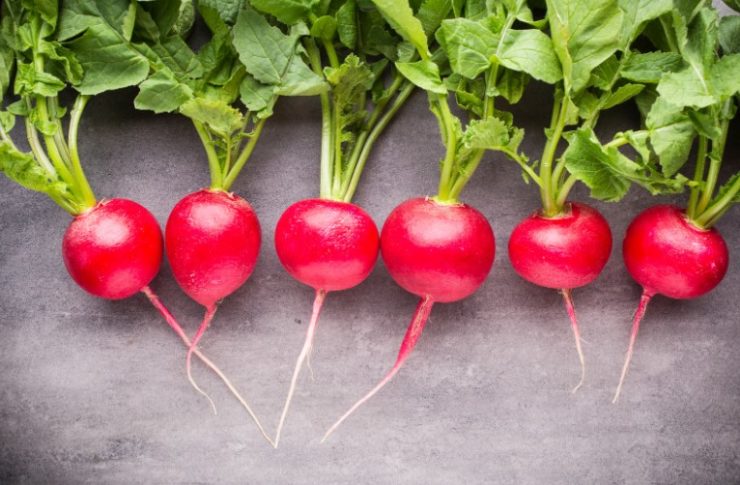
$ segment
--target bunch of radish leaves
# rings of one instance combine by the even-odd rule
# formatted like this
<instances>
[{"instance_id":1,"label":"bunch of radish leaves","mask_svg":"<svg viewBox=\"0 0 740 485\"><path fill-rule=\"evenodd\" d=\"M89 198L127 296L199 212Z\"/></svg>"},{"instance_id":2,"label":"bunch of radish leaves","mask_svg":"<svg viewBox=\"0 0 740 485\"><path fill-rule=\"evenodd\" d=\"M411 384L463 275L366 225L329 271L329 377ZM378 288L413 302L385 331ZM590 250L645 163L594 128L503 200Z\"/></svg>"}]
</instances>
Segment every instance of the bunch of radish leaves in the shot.
<instances>
[{"instance_id":1,"label":"bunch of radish leaves","mask_svg":"<svg viewBox=\"0 0 740 485\"><path fill-rule=\"evenodd\" d=\"M302 42L314 72L325 80L331 90L321 94L322 122L322 144L320 193L322 197L347 201L352 199L362 172L375 142L411 94L415 86L399 73L398 62L407 62L417 57L413 46L397 35L370 0L321 1L255 0L250 2L253 7L273 17L287 28L295 29L299 27L305 29ZM416 5L418 15L423 19L425 31L431 34L452 11L451 1L425 0Z\"/></svg>"},{"instance_id":2,"label":"bunch of radish leaves","mask_svg":"<svg viewBox=\"0 0 740 485\"><path fill-rule=\"evenodd\" d=\"M272 115L274 106L280 96L315 95L326 91L328 87L322 78L314 73L305 61L305 52L298 40L308 32L305 25L296 25L284 31L269 23L267 19L246 5L241 7L238 2L199 1L198 9L211 33L210 39L195 53L182 39L179 32L172 28L166 2L156 1L139 7L146 12L134 31L134 42L142 59L151 66L135 100L136 108L158 112L178 112L191 119L203 143L209 162L212 188L229 190L254 149L265 122Z\"/></svg>"},{"instance_id":3,"label":"bunch of radish leaves","mask_svg":"<svg viewBox=\"0 0 740 485\"><path fill-rule=\"evenodd\" d=\"M11 88L15 97L4 102L7 106L0 113L0 169L8 177L26 188L44 193L71 214L79 214L95 205L95 198L83 171L77 145L77 139L82 113L91 96L137 84L146 76L147 64L139 61L136 52L128 43L137 13L137 2L123 0L97 3L89 0L43 1L8 0L3 2L0 32L0 91L4 96ZM31 152L23 152L9 137L17 118L24 120L26 135ZM62 91L71 87L74 92L74 101L68 106L64 106ZM63 125L65 116L69 119L66 134Z\"/></svg>"}]
</instances>

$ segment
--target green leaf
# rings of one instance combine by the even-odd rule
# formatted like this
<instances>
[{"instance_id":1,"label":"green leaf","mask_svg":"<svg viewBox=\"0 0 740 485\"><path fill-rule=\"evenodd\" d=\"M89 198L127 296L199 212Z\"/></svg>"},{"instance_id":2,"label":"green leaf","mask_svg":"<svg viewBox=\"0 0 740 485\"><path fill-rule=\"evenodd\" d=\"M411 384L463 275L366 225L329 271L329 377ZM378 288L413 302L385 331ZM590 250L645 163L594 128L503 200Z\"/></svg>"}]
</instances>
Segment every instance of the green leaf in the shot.
<instances>
[{"instance_id":1,"label":"green leaf","mask_svg":"<svg viewBox=\"0 0 740 485\"><path fill-rule=\"evenodd\" d=\"M664 74L670 72L674 72L681 67L682 61L680 54L670 52L657 52L639 53L632 53L625 63L621 71L621 76L625 79L637 82L646 83L658 83Z\"/></svg>"},{"instance_id":2,"label":"green leaf","mask_svg":"<svg viewBox=\"0 0 740 485\"><path fill-rule=\"evenodd\" d=\"M623 19L623 14L616 0L547 0L548 15L554 49L561 63L566 94L571 95L586 87L593 69L617 51Z\"/></svg>"},{"instance_id":3,"label":"green leaf","mask_svg":"<svg viewBox=\"0 0 740 485\"><path fill-rule=\"evenodd\" d=\"M624 12L624 18L619 48L623 50L629 46L632 42L641 32L646 23L672 11L673 7L673 0L619 0L620 7Z\"/></svg>"},{"instance_id":4,"label":"green leaf","mask_svg":"<svg viewBox=\"0 0 740 485\"><path fill-rule=\"evenodd\" d=\"M309 15L314 7L318 5L318 0L250 0L251 6L260 11L274 16L281 22L290 25L302 20L307 20Z\"/></svg>"},{"instance_id":5,"label":"green leaf","mask_svg":"<svg viewBox=\"0 0 740 485\"><path fill-rule=\"evenodd\" d=\"M408 0L372 0L375 5L382 14L386 20L397 33L406 40L413 44L422 55L430 56L428 45L428 40L421 22L414 16L413 11L410 6Z\"/></svg>"},{"instance_id":6,"label":"green leaf","mask_svg":"<svg viewBox=\"0 0 740 485\"><path fill-rule=\"evenodd\" d=\"M528 77L525 73L513 71L506 69L497 81L496 88L497 94L505 98L509 104L515 104L519 102L523 96L524 90L528 81Z\"/></svg>"},{"instance_id":7,"label":"green leaf","mask_svg":"<svg viewBox=\"0 0 740 485\"><path fill-rule=\"evenodd\" d=\"M61 41L70 39L80 34L90 27L104 25L108 26L122 35L130 26L130 0L65 0L60 15L57 33L57 39Z\"/></svg>"},{"instance_id":8,"label":"green leaf","mask_svg":"<svg viewBox=\"0 0 740 485\"><path fill-rule=\"evenodd\" d=\"M554 51L551 39L538 30L530 29L528 30L510 30L501 42L497 54L498 58L503 66L516 71L525 72L534 78L552 84L562 80L562 73L559 61Z\"/></svg>"},{"instance_id":9,"label":"green leaf","mask_svg":"<svg viewBox=\"0 0 740 485\"><path fill-rule=\"evenodd\" d=\"M722 48L726 54L735 53L740 53L740 15L725 16L720 20L719 31L719 41Z\"/></svg>"},{"instance_id":10,"label":"green leaf","mask_svg":"<svg viewBox=\"0 0 740 485\"><path fill-rule=\"evenodd\" d=\"M171 112L178 110L180 106L193 97L192 90L188 86L177 81L164 72L160 71L147 79L139 85L139 92L134 101L135 108L142 110L150 110L156 113Z\"/></svg>"},{"instance_id":11,"label":"green leaf","mask_svg":"<svg viewBox=\"0 0 740 485\"><path fill-rule=\"evenodd\" d=\"M37 71L33 65L19 62L17 66L14 89L17 94L23 96L29 96L38 95L51 97L57 95L66 85L62 80L48 73L41 71Z\"/></svg>"},{"instance_id":12,"label":"green leaf","mask_svg":"<svg viewBox=\"0 0 740 485\"><path fill-rule=\"evenodd\" d=\"M8 46L2 35L0 35L0 102L10 86L11 74L15 64L15 58L13 50Z\"/></svg>"},{"instance_id":13,"label":"green leaf","mask_svg":"<svg viewBox=\"0 0 740 485\"><path fill-rule=\"evenodd\" d=\"M343 154L350 154L355 144L357 130L362 127L367 114L365 108L363 94L371 88L375 80L375 76L370 68L354 54L350 54L338 68L325 68L326 79L332 87L332 96L335 110L338 114L338 119L334 121L339 130L339 135Z\"/></svg>"},{"instance_id":14,"label":"green leaf","mask_svg":"<svg viewBox=\"0 0 740 485\"><path fill-rule=\"evenodd\" d=\"M496 150L509 149L515 152L521 140L521 130L517 128L512 129L506 122L496 117L491 117L481 120L472 120L463 134L460 141L461 145L460 153L463 157L467 151L481 149Z\"/></svg>"},{"instance_id":15,"label":"green leaf","mask_svg":"<svg viewBox=\"0 0 740 485\"><path fill-rule=\"evenodd\" d=\"M440 94L446 94L447 90L440 77L439 68L434 62L421 60L416 62L398 62L394 64L400 73L415 85L429 92Z\"/></svg>"},{"instance_id":16,"label":"green leaf","mask_svg":"<svg viewBox=\"0 0 740 485\"><path fill-rule=\"evenodd\" d=\"M47 172L37 163L32 155L28 153L21 152L9 143L4 141L0 141L0 172L3 172L9 179L30 190L55 195L60 195L68 192L68 187L55 176Z\"/></svg>"},{"instance_id":17,"label":"green leaf","mask_svg":"<svg viewBox=\"0 0 740 485\"><path fill-rule=\"evenodd\" d=\"M698 108L710 106L718 101L714 94L709 81L702 72L697 72L691 65L679 71L670 73L663 76L657 87L658 93L667 101L677 106L684 106Z\"/></svg>"},{"instance_id":18,"label":"green leaf","mask_svg":"<svg viewBox=\"0 0 740 485\"><path fill-rule=\"evenodd\" d=\"M671 177L678 172L687 161L695 135L693 124L686 114L678 107L670 103L664 97L659 97L652 105L645 121L646 127L649 132L649 141L659 160L663 174L667 177Z\"/></svg>"},{"instance_id":19,"label":"green leaf","mask_svg":"<svg viewBox=\"0 0 740 485\"><path fill-rule=\"evenodd\" d=\"M326 15L318 18L311 27L310 32L311 36L328 41L331 41L335 36L337 29L337 22L334 17Z\"/></svg>"},{"instance_id":20,"label":"green leaf","mask_svg":"<svg viewBox=\"0 0 740 485\"><path fill-rule=\"evenodd\" d=\"M337 11L336 15L337 25L337 32L341 43L349 49L355 49L357 44L358 32L356 17L356 13L357 9L355 0L347 0Z\"/></svg>"},{"instance_id":21,"label":"green leaf","mask_svg":"<svg viewBox=\"0 0 740 485\"><path fill-rule=\"evenodd\" d=\"M223 137L229 137L233 133L243 127L244 123L243 115L236 109L221 101L195 97L189 100L181 106L180 111L183 115L206 125L215 133Z\"/></svg>"},{"instance_id":22,"label":"green leaf","mask_svg":"<svg viewBox=\"0 0 740 485\"><path fill-rule=\"evenodd\" d=\"M203 12L203 8L216 12L222 21L228 24L233 24L235 21L243 3L247 3L242 0L198 0L199 7ZM209 21L209 27L211 24Z\"/></svg>"},{"instance_id":23,"label":"green leaf","mask_svg":"<svg viewBox=\"0 0 740 485\"><path fill-rule=\"evenodd\" d=\"M628 191L630 184L629 179L639 176L640 166L623 155L615 148L606 149L598 142L590 129L582 128L566 135L569 145L563 155L567 170L590 188L592 197L602 200L614 202L621 200Z\"/></svg>"},{"instance_id":24,"label":"green leaf","mask_svg":"<svg viewBox=\"0 0 740 485\"><path fill-rule=\"evenodd\" d=\"M237 51L239 58L250 74L263 84L276 86L278 94L291 95L312 95L326 89L323 79L311 70L301 58L298 34L287 35L268 23L266 19L251 9L245 8L240 12L233 30L233 44Z\"/></svg>"},{"instance_id":25,"label":"green leaf","mask_svg":"<svg viewBox=\"0 0 740 485\"><path fill-rule=\"evenodd\" d=\"M712 86L717 96L728 97L740 92L740 54L730 54L723 57L712 66L710 73Z\"/></svg>"},{"instance_id":26,"label":"green leaf","mask_svg":"<svg viewBox=\"0 0 740 485\"><path fill-rule=\"evenodd\" d=\"M424 0L421 4L418 10L417 15L423 26L425 34L429 36L433 35L442 22L449 14L452 8L451 0Z\"/></svg>"},{"instance_id":27,"label":"green leaf","mask_svg":"<svg viewBox=\"0 0 740 485\"><path fill-rule=\"evenodd\" d=\"M240 97L243 104L251 111L257 113L258 118L266 118L272 114L272 106L275 95L273 86L265 85L261 83L248 74L243 79L240 86Z\"/></svg>"},{"instance_id":28,"label":"green leaf","mask_svg":"<svg viewBox=\"0 0 740 485\"><path fill-rule=\"evenodd\" d=\"M496 36L480 23L464 18L444 20L436 34L436 38L448 57L452 71L472 80L490 67L490 59L498 42Z\"/></svg>"},{"instance_id":29,"label":"green leaf","mask_svg":"<svg viewBox=\"0 0 740 485\"><path fill-rule=\"evenodd\" d=\"M149 71L149 63L146 58L124 41L120 35L109 27L103 24L99 24L88 28L82 36L69 43L68 47L75 53L84 71L84 76L79 85L75 86L80 93L87 95L92 95L104 92L138 84L145 79Z\"/></svg>"},{"instance_id":30,"label":"green leaf","mask_svg":"<svg viewBox=\"0 0 740 485\"><path fill-rule=\"evenodd\" d=\"M609 109L623 103L636 96L646 87L642 84L636 84L628 83L621 86L607 97L602 108L603 109Z\"/></svg>"}]
</instances>

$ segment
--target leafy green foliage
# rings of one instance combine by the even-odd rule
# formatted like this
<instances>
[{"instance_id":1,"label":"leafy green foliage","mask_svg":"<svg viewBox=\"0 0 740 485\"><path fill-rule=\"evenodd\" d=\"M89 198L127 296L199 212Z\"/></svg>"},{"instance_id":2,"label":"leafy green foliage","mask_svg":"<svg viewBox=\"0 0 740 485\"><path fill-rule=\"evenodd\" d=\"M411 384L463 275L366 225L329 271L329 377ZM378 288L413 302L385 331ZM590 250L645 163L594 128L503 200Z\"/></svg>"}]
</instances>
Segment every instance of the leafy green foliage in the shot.
<instances>
[{"instance_id":1,"label":"leafy green foliage","mask_svg":"<svg viewBox=\"0 0 740 485\"><path fill-rule=\"evenodd\" d=\"M574 95L587 86L591 71L607 59L618 49L624 15L616 0L547 0L548 15L554 48L562 66L566 95Z\"/></svg>"}]
</instances>

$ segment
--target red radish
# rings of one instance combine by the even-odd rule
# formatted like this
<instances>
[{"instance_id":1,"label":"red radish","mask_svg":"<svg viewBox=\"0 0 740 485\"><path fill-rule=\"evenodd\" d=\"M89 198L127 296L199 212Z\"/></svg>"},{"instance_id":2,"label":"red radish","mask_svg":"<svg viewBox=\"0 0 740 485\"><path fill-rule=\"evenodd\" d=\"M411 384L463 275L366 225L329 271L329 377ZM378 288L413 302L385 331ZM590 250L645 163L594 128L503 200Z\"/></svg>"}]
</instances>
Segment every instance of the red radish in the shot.
<instances>
[{"instance_id":1,"label":"red radish","mask_svg":"<svg viewBox=\"0 0 740 485\"><path fill-rule=\"evenodd\" d=\"M68 227L63 240L63 258L68 271L77 284L93 295L102 298L115 300L129 297L140 291L149 284L159 271L162 259L162 234L156 219L147 209L137 203L127 199L113 199L100 201L95 207L75 217Z\"/></svg>"},{"instance_id":2,"label":"red radish","mask_svg":"<svg viewBox=\"0 0 740 485\"><path fill-rule=\"evenodd\" d=\"M175 279L188 296L206 308L205 316L190 345L186 359L186 367L188 378L195 389L207 398L215 411L215 407L209 396L199 388L192 377L191 368L192 354L213 318L220 300L237 290L250 276L256 263L261 242L260 227L257 217L251 206L239 196L220 190L208 190L204 189L187 195L175 205L168 219L165 234L166 250Z\"/></svg>"},{"instance_id":3,"label":"red radish","mask_svg":"<svg viewBox=\"0 0 740 485\"><path fill-rule=\"evenodd\" d=\"M377 227L369 215L358 206L350 203L325 199L306 199L291 205L281 216L275 230L275 247L280 261L292 277L316 290L313 310L305 341L297 360L286 400L276 432L275 443L277 447L304 360L308 364L318 319L327 292L345 290L358 285L369 276L377 259L379 247L379 237Z\"/></svg>"},{"instance_id":4,"label":"red radish","mask_svg":"<svg viewBox=\"0 0 740 485\"><path fill-rule=\"evenodd\" d=\"M539 286L561 290L569 317L574 335L581 368L581 377L573 392L579 389L585 379L585 362L581 346L580 334L571 295L571 290L588 284L597 278L603 269L610 255L612 246L612 236L607 222L597 210L587 205L579 203L570 203L565 206L561 215L547 218L539 211L533 214L520 223L511 234L508 247L510 261L515 271L524 279Z\"/></svg>"},{"instance_id":5,"label":"red radish","mask_svg":"<svg viewBox=\"0 0 740 485\"><path fill-rule=\"evenodd\" d=\"M703 295L715 288L722 280L728 268L729 258L727 246L720 233L714 228L704 229L692 223L681 208L670 205L659 205L647 209L637 216L627 229L623 244L623 258L628 271L643 290L640 302L635 314L627 354L613 402L618 400L631 359L640 324L649 302L654 295L659 294L676 299L692 299Z\"/></svg>"},{"instance_id":6,"label":"red radish","mask_svg":"<svg viewBox=\"0 0 740 485\"><path fill-rule=\"evenodd\" d=\"M381 254L390 275L401 287L421 298L403 341L395 363L387 375L367 394L356 403L327 431L322 440L326 440L346 418L374 395L394 377L411 353L421 335L434 303L458 301L474 293L484 281L489 273L495 258L495 239L490 225L484 216L473 207L460 203L444 204L429 198L414 198L404 202L393 210L384 224L381 235Z\"/></svg>"}]
</instances>

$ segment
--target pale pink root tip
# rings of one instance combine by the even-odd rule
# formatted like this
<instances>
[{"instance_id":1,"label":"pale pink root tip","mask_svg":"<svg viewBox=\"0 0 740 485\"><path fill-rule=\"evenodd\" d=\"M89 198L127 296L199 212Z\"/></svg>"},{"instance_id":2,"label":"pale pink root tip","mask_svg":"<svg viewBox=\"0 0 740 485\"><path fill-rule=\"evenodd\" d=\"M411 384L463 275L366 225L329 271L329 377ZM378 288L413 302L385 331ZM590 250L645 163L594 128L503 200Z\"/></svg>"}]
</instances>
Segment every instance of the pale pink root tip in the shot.
<instances>
[{"instance_id":1,"label":"pale pink root tip","mask_svg":"<svg viewBox=\"0 0 740 485\"><path fill-rule=\"evenodd\" d=\"M204 396L209 402L213 411L214 415L218 413L215 404L208 394L199 387L192 376L191 364L192 356L205 331L214 317L217 307L215 304L214 306L207 308L204 318L193 339L188 349L186 360L186 369L188 380L195 390Z\"/></svg>"},{"instance_id":2,"label":"pale pink root tip","mask_svg":"<svg viewBox=\"0 0 740 485\"><path fill-rule=\"evenodd\" d=\"M586 369L585 364L585 360L581 344L582 339L581 338L577 319L570 289L561 289L567 313L569 317L575 341L576 348L581 368L581 372L580 379L576 386L570 391L573 393L577 392L584 382Z\"/></svg>"},{"instance_id":3,"label":"pale pink root tip","mask_svg":"<svg viewBox=\"0 0 740 485\"><path fill-rule=\"evenodd\" d=\"M278 447L282 431L293 396L297 385L297 381L301 371L303 362L306 361L307 365L310 354L319 317L327 292L323 290L316 290L312 313L305 340L296 362L293 374L291 379L287 396L277 428L274 444L275 449Z\"/></svg>"},{"instance_id":4,"label":"pale pink root tip","mask_svg":"<svg viewBox=\"0 0 740 485\"><path fill-rule=\"evenodd\" d=\"M628 347L618 386L612 401L613 404L617 402L619 398L628 370L632 357L635 343L638 334L641 321L645 314L648 305L654 293L652 293L645 289L644 289L637 309L635 313Z\"/></svg>"},{"instance_id":5,"label":"pale pink root tip","mask_svg":"<svg viewBox=\"0 0 740 485\"><path fill-rule=\"evenodd\" d=\"M253 420L262 435L271 446L275 446L272 440L267 434L256 415L245 400L222 371L204 354L199 349L195 348L193 352L199 359L219 377L229 390L246 410ZM169 325L181 339L187 347L191 347L191 342L182 328L174 317L153 291L147 286L141 290L160 313Z\"/></svg>"},{"instance_id":6,"label":"pale pink root tip","mask_svg":"<svg viewBox=\"0 0 740 485\"><path fill-rule=\"evenodd\" d=\"M374 388L358 401L330 427L321 440L321 444L352 414L386 385L395 376L411 353L422 333L431 311L434 302L428 296L421 299L413 316L401 345L395 364L389 372Z\"/></svg>"}]
</instances>

